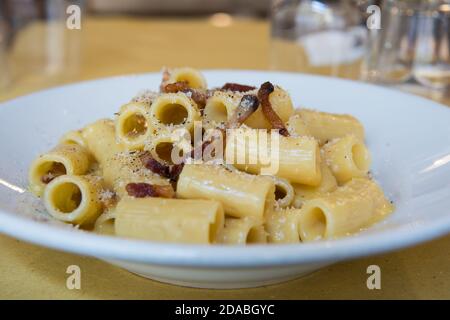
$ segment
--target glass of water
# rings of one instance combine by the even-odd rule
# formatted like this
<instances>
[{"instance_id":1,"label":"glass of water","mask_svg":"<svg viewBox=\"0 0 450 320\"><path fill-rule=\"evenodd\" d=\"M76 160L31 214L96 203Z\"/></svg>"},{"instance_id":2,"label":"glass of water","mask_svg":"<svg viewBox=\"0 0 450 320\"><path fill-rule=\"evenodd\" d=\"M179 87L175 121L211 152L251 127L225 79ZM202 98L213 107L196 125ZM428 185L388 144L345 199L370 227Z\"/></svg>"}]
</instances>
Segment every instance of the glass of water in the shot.
<instances>
[{"instance_id":1,"label":"glass of water","mask_svg":"<svg viewBox=\"0 0 450 320\"><path fill-rule=\"evenodd\" d=\"M311 73L356 79L360 77L361 66L363 62L366 48L365 42L367 31L363 12L355 5L355 1L345 0L275 0L272 4L271 31L271 65L273 69Z\"/></svg>"},{"instance_id":2,"label":"glass of water","mask_svg":"<svg viewBox=\"0 0 450 320\"><path fill-rule=\"evenodd\" d=\"M424 4L423 9L418 18L418 27L413 70L414 79L421 84L434 89L446 90L450 89L450 1L429 1Z\"/></svg>"},{"instance_id":3,"label":"glass of water","mask_svg":"<svg viewBox=\"0 0 450 320\"><path fill-rule=\"evenodd\" d=\"M47 86L64 82L71 77L78 68L80 53L80 47L81 31L69 27L73 7L83 12L85 0L0 0L0 93L5 93L23 90L23 88L40 89L43 85Z\"/></svg>"},{"instance_id":4,"label":"glass of water","mask_svg":"<svg viewBox=\"0 0 450 320\"><path fill-rule=\"evenodd\" d=\"M0 13L0 71L0 90L5 87L9 84L10 80L8 65L7 61L6 48L7 36L9 32L8 28L5 22L5 20L2 16L3 12L1 10Z\"/></svg>"},{"instance_id":5,"label":"glass of water","mask_svg":"<svg viewBox=\"0 0 450 320\"><path fill-rule=\"evenodd\" d=\"M431 89L445 89L449 87L450 67L450 0L384 0L381 12L381 30L370 30L369 35L370 42L363 75L364 79L375 82L386 84L407 84L417 83Z\"/></svg>"}]
</instances>

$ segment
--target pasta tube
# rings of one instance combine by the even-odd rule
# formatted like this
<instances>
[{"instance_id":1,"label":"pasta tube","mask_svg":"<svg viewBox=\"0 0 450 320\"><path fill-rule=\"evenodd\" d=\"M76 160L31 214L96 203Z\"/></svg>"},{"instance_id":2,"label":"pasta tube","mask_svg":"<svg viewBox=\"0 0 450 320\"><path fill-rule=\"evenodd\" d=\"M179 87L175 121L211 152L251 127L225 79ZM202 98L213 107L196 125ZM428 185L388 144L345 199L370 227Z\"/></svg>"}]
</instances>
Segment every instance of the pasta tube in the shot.
<instances>
[{"instance_id":1,"label":"pasta tube","mask_svg":"<svg viewBox=\"0 0 450 320\"><path fill-rule=\"evenodd\" d=\"M385 198L383 192L379 186L371 180L358 178L352 180L335 191L322 197L306 201L301 210L299 225L301 238L304 241L308 241L338 237L346 235L360 230L378 221L393 210L392 206Z\"/></svg>"},{"instance_id":2,"label":"pasta tube","mask_svg":"<svg viewBox=\"0 0 450 320\"><path fill-rule=\"evenodd\" d=\"M114 210L113 212L109 211L105 212L99 216L95 223L93 231L99 234L108 235L113 235L115 234L114 227L114 221L116 216Z\"/></svg>"},{"instance_id":3,"label":"pasta tube","mask_svg":"<svg viewBox=\"0 0 450 320\"><path fill-rule=\"evenodd\" d=\"M258 221L251 218L246 217L241 219L233 218L226 218L224 227L218 235L217 241L218 243L240 245L244 245L248 243L266 243L266 234L262 225L262 221Z\"/></svg>"},{"instance_id":4,"label":"pasta tube","mask_svg":"<svg viewBox=\"0 0 450 320\"><path fill-rule=\"evenodd\" d=\"M333 192L337 187L337 183L336 179L328 166L325 161L321 161L322 180L319 186L314 187L298 184L292 184L295 193L292 205L297 208L301 207L305 200L316 198L321 196L325 193Z\"/></svg>"},{"instance_id":5,"label":"pasta tube","mask_svg":"<svg viewBox=\"0 0 450 320\"><path fill-rule=\"evenodd\" d=\"M308 129L308 128L304 119L298 114L293 114L289 119L287 123L286 122L286 126L290 134L294 136L311 136L312 138L312 135Z\"/></svg>"},{"instance_id":6,"label":"pasta tube","mask_svg":"<svg viewBox=\"0 0 450 320\"><path fill-rule=\"evenodd\" d=\"M151 139L149 143L145 146L145 150L149 150L152 155L152 157L165 164L170 165L175 163L179 163L185 155L189 153L193 148L190 140L188 140L185 138L176 136L174 132L170 133L162 133L155 136Z\"/></svg>"},{"instance_id":7,"label":"pasta tube","mask_svg":"<svg viewBox=\"0 0 450 320\"><path fill-rule=\"evenodd\" d=\"M114 122L108 119L103 119L95 122L85 127L82 131L82 135L86 142L88 149L99 163L102 168L106 161L114 155L122 151L126 148L121 144L116 141L115 133L115 129Z\"/></svg>"},{"instance_id":8,"label":"pasta tube","mask_svg":"<svg viewBox=\"0 0 450 320\"><path fill-rule=\"evenodd\" d=\"M368 173L371 161L369 151L363 143L353 135L351 135L329 142L323 148L323 155L326 162L329 166L336 178L339 184L342 184L354 178L366 177Z\"/></svg>"},{"instance_id":9,"label":"pasta tube","mask_svg":"<svg viewBox=\"0 0 450 320\"><path fill-rule=\"evenodd\" d=\"M305 109L300 109L295 112L303 121L309 134L318 139L321 145L336 138L341 138L347 135L353 135L361 141L364 141L365 134L363 125L355 118L353 116L328 113ZM301 121L300 121L291 118L294 131L300 135L304 133L304 128Z\"/></svg>"},{"instance_id":10,"label":"pasta tube","mask_svg":"<svg viewBox=\"0 0 450 320\"><path fill-rule=\"evenodd\" d=\"M46 188L44 194L44 203L48 213L58 220L77 225L86 226L91 226L102 212L103 208L100 198L100 194L102 190L101 178L93 176L83 176L63 175L50 182Z\"/></svg>"},{"instance_id":11,"label":"pasta tube","mask_svg":"<svg viewBox=\"0 0 450 320\"><path fill-rule=\"evenodd\" d=\"M279 143L272 146L271 136L261 137L260 132L256 133L257 130L233 130L227 137L226 151L227 163L233 162L234 166L239 169L250 173L261 174L263 169L269 167L264 158L270 154L270 166L275 168L273 175L283 178L291 182L314 186L319 185L321 181L320 158L320 150L316 140L308 137L289 137L279 136ZM252 131L258 136L256 143L247 141L252 138L251 135Z\"/></svg>"},{"instance_id":12,"label":"pasta tube","mask_svg":"<svg viewBox=\"0 0 450 320\"><path fill-rule=\"evenodd\" d=\"M201 72L196 69L188 67L184 67L180 68L176 68L169 70L169 78L167 83L184 82L183 81L187 82L190 88L199 89L207 89L207 84L205 79Z\"/></svg>"},{"instance_id":13,"label":"pasta tube","mask_svg":"<svg viewBox=\"0 0 450 320\"><path fill-rule=\"evenodd\" d=\"M156 98L150 107L149 120L150 125L158 131L169 131L175 128L184 128L190 132L192 132L194 123L196 121L200 121L201 117L200 113L194 101L188 97L185 93L169 93L163 94Z\"/></svg>"},{"instance_id":14,"label":"pasta tube","mask_svg":"<svg viewBox=\"0 0 450 320\"><path fill-rule=\"evenodd\" d=\"M263 223L259 225L253 226L250 230L249 234L247 238L248 243L255 244L267 243L267 233L265 229Z\"/></svg>"},{"instance_id":15,"label":"pasta tube","mask_svg":"<svg viewBox=\"0 0 450 320\"><path fill-rule=\"evenodd\" d=\"M137 199L129 198L124 198L119 203L116 209L115 232L117 236L129 237L148 240L170 242L207 244L215 242L218 233L223 228L224 220L224 215L222 206L218 201L208 200L195 200L152 198L141 198Z\"/></svg>"},{"instance_id":16,"label":"pasta tube","mask_svg":"<svg viewBox=\"0 0 450 320\"><path fill-rule=\"evenodd\" d=\"M74 131L70 131L63 135L64 136L60 139L59 144L76 144L81 146L87 148L87 144L82 135L81 130L72 130Z\"/></svg>"},{"instance_id":17,"label":"pasta tube","mask_svg":"<svg viewBox=\"0 0 450 320\"><path fill-rule=\"evenodd\" d=\"M88 171L90 164L90 156L88 151L83 147L77 144L64 144L59 145L49 152L38 157L31 165L29 172L30 191L37 196L42 196L45 188L48 183L55 178L61 175L67 174L74 175L83 175Z\"/></svg>"},{"instance_id":18,"label":"pasta tube","mask_svg":"<svg viewBox=\"0 0 450 320\"><path fill-rule=\"evenodd\" d=\"M216 91L207 101L203 114L204 115L204 119L213 123L218 124L227 122L233 114L235 110L239 105L241 99L243 95L239 93L226 91Z\"/></svg>"},{"instance_id":19,"label":"pasta tube","mask_svg":"<svg viewBox=\"0 0 450 320\"><path fill-rule=\"evenodd\" d=\"M152 133L152 128L150 128L149 123L147 119L148 105L144 103L140 103L134 102L135 103L130 103L123 106L115 121L115 130L117 141L122 144L128 149L135 149L142 150L144 146L145 142Z\"/></svg>"},{"instance_id":20,"label":"pasta tube","mask_svg":"<svg viewBox=\"0 0 450 320\"><path fill-rule=\"evenodd\" d=\"M270 177L274 180L275 188L275 200L277 203L278 207L283 208L289 207L292 203L294 199L294 189L292 185L285 179L279 177L273 176Z\"/></svg>"},{"instance_id":21,"label":"pasta tube","mask_svg":"<svg viewBox=\"0 0 450 320\"><path fill-rule=\"evenodd\" d=\"M250 175L240 172L231 172L221 166L189 164L185 166L179 177L177 188L177 196L182 198L205 199L213 199L221 202L226 213L237 218L247 217L262 218L266 205L267 199L273 196L275 188L272 180L264 177Z\"/></svg>"},{"instance_id":22,"label":"pasta tube","mask_svg":"<svg viewBox=\"0 0 450 320\"><path fill-rule=\"evenodd\" d=\"M273 109L277 114L283 122L286 122L292 114L294 110L291 99L289 95L285 90L278 86L275 86L274 92L270 94L269 100L271 103ZM264 115L260 105L258 108L244 123L248 126L252 128L263 129L271 129L271 125Z\"/></svg>"},{"instance_id":23,"label":"pasta tube","mask_svg":"<svg viewBox=\"0 0 450 320\"><path fill-rule=\"evenodd\" d=\"M289 208L291 209L272 210L268 210L265 215L265 228L268 234L268 242L273 243L296 243L300 242L299 222L300 216L300 209Z\"/></svg>"}]
</instances>

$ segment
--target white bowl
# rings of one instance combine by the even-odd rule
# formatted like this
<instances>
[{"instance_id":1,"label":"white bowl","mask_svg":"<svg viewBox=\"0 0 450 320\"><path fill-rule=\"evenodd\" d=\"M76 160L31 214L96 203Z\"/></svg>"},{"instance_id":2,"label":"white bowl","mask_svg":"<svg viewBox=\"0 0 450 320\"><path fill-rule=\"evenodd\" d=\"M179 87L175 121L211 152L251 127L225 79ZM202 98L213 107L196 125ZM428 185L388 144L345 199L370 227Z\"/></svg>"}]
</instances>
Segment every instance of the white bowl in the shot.
<instances>
[{"instance_id":1,"label":"white bowl","mask_svg":"<svg viewBox=\"0 0 450 320\"><path fill-rule=\"evenodd\" d=\"M297 277L338 261L384 252L416 244L450 232L450 109L425 99L391 90L365 84L329 78L288 73L247 71L209 71L205 73L210 86L219 86L226 82L235 82L258 85L267 80L280 85L289 91L296 105L339 113L350 113L362 121L367 131L367 141L373 157L373 174L396 205L396 210L388 219L357 235L341 239L293 245L256 245L244 247L191 245L156 243L103 236L77 230L51 220L45 213L40 202L24 191L27 187L27 169L34 156L51 148L66 131L80 127L102 117L112 117L119 107L142 89L159 87L160 74L119 77L87 82L52 89L16 99L0 105L0 148L2 155L0 162L0 231L14 237L56 249L100 258L149 278L192 287L219 288L251 287L275 283Z\"/></svg>"}]
</instances>

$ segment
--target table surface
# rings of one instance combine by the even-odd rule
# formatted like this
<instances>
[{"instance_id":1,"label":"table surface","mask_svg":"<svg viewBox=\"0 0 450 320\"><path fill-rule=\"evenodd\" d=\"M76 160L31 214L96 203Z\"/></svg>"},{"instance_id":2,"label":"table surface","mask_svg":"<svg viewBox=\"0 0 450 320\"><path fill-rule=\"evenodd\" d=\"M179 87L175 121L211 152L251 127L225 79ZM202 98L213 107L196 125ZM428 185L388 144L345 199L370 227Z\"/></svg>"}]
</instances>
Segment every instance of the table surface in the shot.
<instances>
[{"instance_id":1,"label":"table surface","mask_svg":"<svg viewBox=\"0 0 450 320\"><path fill-rule=\"evenodd\" d=\"M7 299L230 299L371 299L379 298L390 299L416 299L450 299L450 236L411 248L387 254L341 263L325 268L305 277L282 284L252 289L230 290L207 290L186 288L168 285L145 279L93 258L79 256L47 249L0 235L0 298ZM227 27L219 27L208 19L168 19L113 17L84 19L82 29L69 31L78 39L77 47L70 49L76 51L66 63L74 67L63 76L45 76L41 73L17 75L8 89L0 92L0 101L58 84L121 74L159 71L163 65L174 66L187 65L200 68L226 68L269 69L269 25L264 21L234 19ZM81 290L70 290L66 288L66 268L71 265L78 265L81 269ZM366 271L369 265L378 265L381 269L382 290L368 290L366 284L368 275ZM25 59L21 53L25 50L29 55L28 42L16 43L15 59ZM42 40L39 28L30 28L27 37L32 37L35 43ZM24 66L31 61L29 57L22 62Z\"/></svg>"}]
</instances>

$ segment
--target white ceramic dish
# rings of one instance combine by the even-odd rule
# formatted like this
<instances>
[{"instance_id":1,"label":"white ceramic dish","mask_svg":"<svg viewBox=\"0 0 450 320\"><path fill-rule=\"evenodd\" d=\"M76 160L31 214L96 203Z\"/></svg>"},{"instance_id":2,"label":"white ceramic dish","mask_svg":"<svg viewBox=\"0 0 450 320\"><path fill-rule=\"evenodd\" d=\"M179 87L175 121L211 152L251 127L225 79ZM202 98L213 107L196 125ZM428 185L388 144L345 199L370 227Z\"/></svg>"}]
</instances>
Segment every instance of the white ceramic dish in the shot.
<instances>
[{"instance_id":1,"label":"white ceramic dish","mask_svg":"<svg viewBox=\"0 0 450 320\"><path fill-rule=\"evenodd\" d=\"M367 131L367 141L373 157L373 173L391 199L395 202L396 210L387 220L357 235L337 240L294 245L276 245L237 247L178 245L131 240L102 236L80 231L52 221L42 212L42 206L25 191L27 184L27 168L34 157L54 145L62 134L70 129L76 129L99 118L113 116L120 106L142 89L159 87L160 74L119 77L88 82L52 89L0 104L0 111L0 232L28 241L60 250L97 257L147 277L165 282L195 287L222 288L250 287L274 283L297 277L337 261L393 250L422 242L450 232L450 109L425 99L391 90L354 82L299 74L249 71L209 71L205 73L210 86L217 86L229 81L258 85L267 80L282 86L290 92L295 104L332 112L353 114L363 122Z\"/></svg>"}]
</instances>

